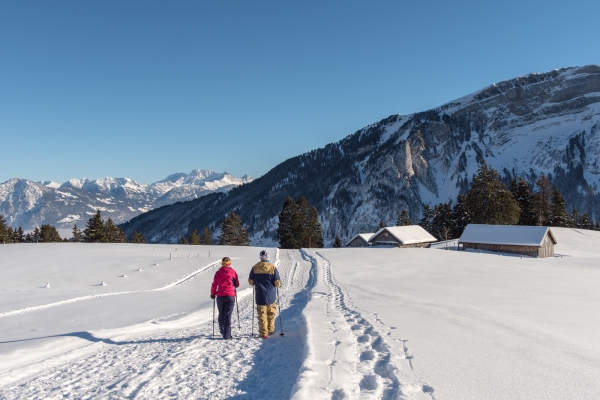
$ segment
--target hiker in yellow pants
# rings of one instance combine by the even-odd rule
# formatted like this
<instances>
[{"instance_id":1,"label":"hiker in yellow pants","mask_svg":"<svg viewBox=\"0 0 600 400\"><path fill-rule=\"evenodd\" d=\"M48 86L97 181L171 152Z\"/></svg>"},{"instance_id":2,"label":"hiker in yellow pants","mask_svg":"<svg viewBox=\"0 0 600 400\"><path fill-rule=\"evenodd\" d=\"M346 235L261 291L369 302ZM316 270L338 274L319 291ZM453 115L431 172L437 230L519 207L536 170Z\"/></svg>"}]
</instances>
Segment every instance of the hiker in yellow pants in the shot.
<instances>
[{"instance_id":1,"label":"hiker in yellow pants","mask_svg":"<svg viewBox=\"0 0 600 400\"><path fill-rule=\"evenodd\" d=\"M276 267L269 262L267 250L262 250L259 255L261 261L252 268L249 278L249 284L255 286L255 299L257 306L259 336L265 340L275 331L275 324L277 289L281 285L279 273Z\"/></svg>"}]
</instances>

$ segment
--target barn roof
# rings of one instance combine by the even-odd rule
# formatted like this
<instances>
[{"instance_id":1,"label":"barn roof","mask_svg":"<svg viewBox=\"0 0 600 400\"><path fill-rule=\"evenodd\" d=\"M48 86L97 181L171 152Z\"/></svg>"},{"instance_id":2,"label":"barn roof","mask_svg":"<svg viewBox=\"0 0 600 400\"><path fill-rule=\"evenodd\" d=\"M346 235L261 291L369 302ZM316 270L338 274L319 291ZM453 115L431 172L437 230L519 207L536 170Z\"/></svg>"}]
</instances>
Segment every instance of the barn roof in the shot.
<instances>
[{"instance_id":1,"label":"barn roof","mask_svg":"<svg viewBox=\"0 0 600 400\"><path fill-rule=\"evenodd\" d=\"M505 245L530 246L541 246L546 235L548 233L554 244L558 244L549 227L541 226L496 225L468 224L459 240L459 243L497 244Z\"/></svg>"},{"instance_id":2,"label":"barn roof","mask_svg":"<svg viewBox=\"0 0 600 400\"><path fill-rule=\"evenodd\" d=\"M367 243L369 242L369 240L373 235L373 233L361 233L363 234L358 234L351 238L344 246L348 246L348 244L358 237L359 237Z\"/></svg>"},{"instance_id":3,"label":"barn roof","mask_svg":"<svg viewBox=\"0 0 600 400\"><path fill-rule=\"evenodd\" d=\"M424 229L418 225L409 225L407 226L402 226L386 227L381 229L371 236L370 241L374 239L381 233L385 231L389 232L397 241L403 244L411 244L429 242L434 242L438 240L430 234Z\"/></svg>"}]
</instances>

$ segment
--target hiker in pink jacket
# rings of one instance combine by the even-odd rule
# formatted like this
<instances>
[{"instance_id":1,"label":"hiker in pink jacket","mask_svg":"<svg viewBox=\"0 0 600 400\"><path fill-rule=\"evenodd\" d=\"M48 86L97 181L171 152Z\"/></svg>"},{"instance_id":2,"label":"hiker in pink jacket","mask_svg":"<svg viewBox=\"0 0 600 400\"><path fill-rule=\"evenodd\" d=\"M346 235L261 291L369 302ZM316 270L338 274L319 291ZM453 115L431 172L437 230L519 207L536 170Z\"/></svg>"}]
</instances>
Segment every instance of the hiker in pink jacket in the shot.
<instances>
[{"instance_id":1,"label":"hiker in pink jacket","mask_svg":"<svg viewBox=\"0 0 600 400\"><path fill-rule=\"evenodd\" d=\"M219 314L218 318L219 328L224 339L232 339L231 328L231 318L235 305L235 288L239 287L239 281L236 271L231 267L231 261L229 257L222 258L222 266L215 274L211 289L211 298L216 300Z\"/></svg>"}]
</instances>

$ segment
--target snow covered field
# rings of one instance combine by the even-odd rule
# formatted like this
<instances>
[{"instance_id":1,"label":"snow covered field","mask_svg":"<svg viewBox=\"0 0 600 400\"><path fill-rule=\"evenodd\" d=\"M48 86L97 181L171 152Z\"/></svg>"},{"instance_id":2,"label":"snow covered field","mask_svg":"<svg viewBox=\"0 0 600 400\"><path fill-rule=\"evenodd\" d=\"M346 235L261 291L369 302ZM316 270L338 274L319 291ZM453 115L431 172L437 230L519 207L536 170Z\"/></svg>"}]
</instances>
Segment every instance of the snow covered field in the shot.
<instances>
[{"instance_id":1,"label":"snow covered field","mask_svg":"<svg viewBox=\"0 0 600 400\"><path fill-rule=\"evenodd\" d=\"M186 398L359 399L382 398L432 399L596 398L600 388L600 232L555 228L557 259L535 259L505 254L447 251L439 249L375 249L269 250L282 275L281 303L284 335L262 340L251 337L251 290L245 280L261 249L244 247L113 244L19 244L0 247L0 398ZM230 256L243 284L239 291L241 331L234 316L234 341L212 340L212 301L207 294L219 259Z\"/></svg>"}]
</instances>

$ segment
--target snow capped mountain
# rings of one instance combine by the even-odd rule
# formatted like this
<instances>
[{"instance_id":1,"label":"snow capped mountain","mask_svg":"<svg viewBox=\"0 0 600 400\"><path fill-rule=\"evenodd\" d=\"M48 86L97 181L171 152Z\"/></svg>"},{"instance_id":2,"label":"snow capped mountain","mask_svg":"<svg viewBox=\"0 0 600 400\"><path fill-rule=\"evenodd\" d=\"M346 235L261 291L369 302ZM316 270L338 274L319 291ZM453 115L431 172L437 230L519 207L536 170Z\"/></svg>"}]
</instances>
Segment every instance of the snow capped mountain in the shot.
<instances>
[{"instance_id":1,"label":"snow capped mountain","mask_svg":"<svg viewBox=\"0 0 600 400\"><path fill-rule=\"evenodd\" d=\"M85 222L98 208L103 211L104 217L110 217L117 223L121 223L143 212L174 202L195 199L213 192L225 192L236 186L253 181L251 177L236 178L226 172L218 173L211 170L200 170L196 169L189 174L181 173L172 175L164 180L151 184L141 184L129 178L116 178L106 177L94 180L82 179L72 179L62 184L51 181L34 182L26 179L14 178L0 185L0 212L13 227L21 226L27 230L45 223L49 223L60 228L68 228L78 221Z\"/></svg>"},{"instance_id":2,"label":"snow capped mountain","mask_svg":"<svg viewBox=\"0 0 600 400\"><path fill-rule=\"evenodd\" d=\"M362 129L338 142L285 161L254 182L232 190L228 195L213 195L187 203L171 205L135 218L124 226L126 231L143 230L146 236L156 242L175 242L192 230L208 226L217 230L224 215L233 210L241 216L254 244L274 244L278 213L286 196L297 198L302 194L318 208L327 242L331 242L337 233L346 240L358 233L375 231L380 219L392 226L402 209L407 209L413 221L418 221L424 204L435 204L454 200L459 192L466 191L473 175L482 161L498 170L507 182L514 176L522 176L532 183L544 172L567 199L567 206L600 218L600 196L597 189L600 176L600 66L591 65L531 74L491 85L477 92L430 110L409 115L394 115Z\"/></svg>"}]
</instances>

